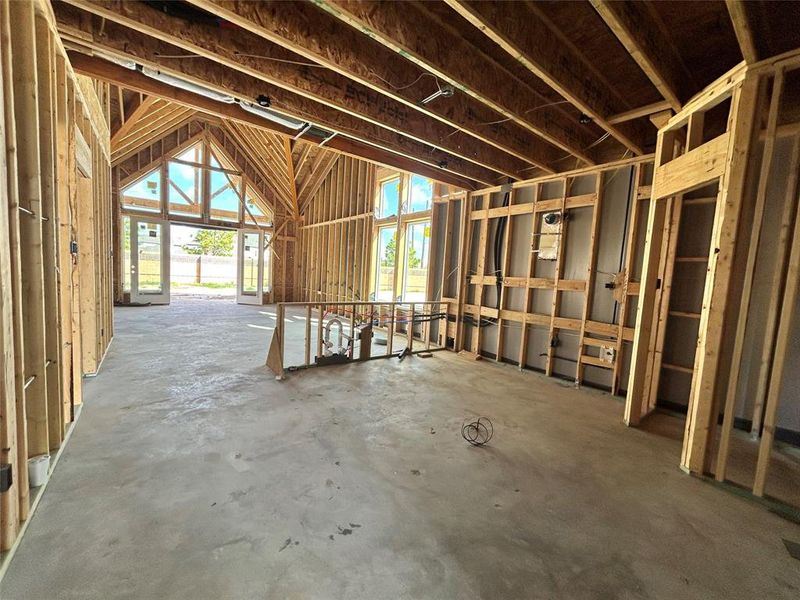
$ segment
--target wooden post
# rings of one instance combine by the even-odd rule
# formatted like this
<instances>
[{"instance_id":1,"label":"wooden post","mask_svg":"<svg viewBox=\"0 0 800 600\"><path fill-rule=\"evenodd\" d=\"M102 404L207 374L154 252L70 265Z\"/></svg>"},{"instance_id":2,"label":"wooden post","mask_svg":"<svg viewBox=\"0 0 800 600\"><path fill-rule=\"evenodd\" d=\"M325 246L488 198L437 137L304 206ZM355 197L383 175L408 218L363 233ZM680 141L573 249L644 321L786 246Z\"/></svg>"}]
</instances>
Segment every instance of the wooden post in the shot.
<instances>
[{"instance_id":1,"label":"wooden post","mask_svg":"<svg viewBox=\"0 0 800 600\"><path fill-rule=\"evenodd\" d=\"M2 82L0 86L0 143L4 144L0 158L0 191L7 194L8 201L0 202L0 232L9 232L7 240L0 243L0 350L2 358L0 362L0 461L12 465L14 478L11 487L0 496L0 551L9 551L17 537L21 522L27 515L27 468L20 469L27 459L24 430L25 424L23 380L21 353L15 349L15 344L21 340L20 326L15 327L14 322L21 324L21 300L19 280L19 225L16 205L18 201L16 176L15 131L13 120L13 92L11 88L9 31L8 2L0 6L0 44L2 59ZM23 491L25 495L25 511L21 505Z\"/></svg>"},{"instance_id":2,"label":"wooden post","mask_svg":"<svg viewBox=\"0 0 800 600\"><path fill-rule=\"evenodd\" d=\"M393 348L393 340L394 336L395 326L396 304L393 302L389 304L390 310L390 320L388 329L387 334L387 347L386 354L391 356Z\"/></svg>"},{"instance_id":3,"label":"wooden post","mask_svg":"<svg viewBox=\"0 0 800 600\"><path fill-rule=\"evenodd\" d=\"M612 371L612 380L611 391L612 395L618 395L623 358L625 324L627 320L628 308L631 302L629 293L635 254L635 248L639 227L639 205L642 200L639 196L643 168L637 163L632 174L634 184L632 189L630 201L631 205L623 270L624 277L622 302L620 303L618 321L615 359Z\"/></svg>"},{"instance_id":4,"label":"wooden post","mask_svg":"<svg viewBox=\"0 0 800 600\"><path fill-rule=\"evenodd\" d=\"M553 293L551 308L548 342L545 370L546 375L551 376L553 371L555 356L555 343L557 336L556 320L559 315L561 303L561 294L559 290L559 282L563 275L564 263L563 258L565 249L567 230L567 224L565 212L566 208L566 199L569 194L569 179L563 178L563 194L561 200L560 213L561 219L559 223L558 237L554 278Z\"/></svg>"},{"instance_id":5,"label":"wooden post","mask_svg":"<svg viewBox=\"0 0 800 600\"><path fill-rule=\"evenodd\" d=\"M649 209L644 251L643 267L638 302L638 308L636 316L636 334L634 338L624 417L625 425L636 426L640 421L645 389L645 377L649 356L647 351L652 333L655 296L657 292L657 278L666 212L666 202L651 199Z\"/></svg>"},{"instance_id":6,"label":"wooden post","mask_svg":"<svg viewBox=\"0 0 800 600\"><path fill-rule=\"evenodd\" d=\"M323 324L325 309L325 305L320 303L318 310L318 316L317 339L317 358L323 356Z\"/></svg>"},{"instance_id":7,"label":"wooden post","mask_svg":"<svg viewBox=\"0 0 800 600\"><path fill-rule=\"evenodd\" d=\"M72 222L69 203L69 127L71 123L68 114L67 66L65 57L56 55L56 150L57 168L56 172L58 235L58 281L60 300L60 313L59 317L61 348L61 361L60 365L62 394L62 424L69 423L72 419L73 391L72 379L73 359L73 345L71 324L72 316L72 297L73 293L71 273L72 269L71 243L72 239Z\"/></svg>"},{"instance_id":8,"label":"wooden post","mask_svg":"<svg viewBox=\"0 0 800 600\"><path fill-rule=\"evenodd\" d=\"M356 304L351 305L350 326L350 348L351 354L350 358L353 359L355 358L355 328L356 308Z\"/></svg>"},{"instance_id":9,"label":"wooden post","mask_svg":"<svg viewBox=\"0 0 800 600\"><path fill-rule=\"evenodd\" d=\"M24 363L25 367L26 397L28 448L28 457L49 453L45 342L44 276L43 272L41 175L39 149L38 88L35 47L34 4L26 2L11 2L10 6L12 51L14 56L13 71L20 208L29 211L20 216L22 287L25 300L23 308L23 326L25 333Z\"/></svg>"},{"instance_id":10,"label":"wooden post","mask_svg":"<svg viewBox=\"0 0 800 600\"><path fill-rule=\"evenodd\" d=\"M415 310L415 303L411 302L410 317L408 321L406 326L407 340L407 347L409 351L413 351L413 345Z\"/></svg>"},{"instance_id":11,"label":"wooden post","mask_svg":"<svg viewBox=\"0 0 800 600\"><path fill-rule=\"evenodd\" d=\"M587 259L586 282L584 293L584 304L582 312L577 364L576 365L576 383L581 384L583 380L584 368L583 360L584 342L586 331L586 322L591 314L591 307L593 302L596 273L597 252L602 214L602 199L604 187L603 185L604 173L600 172L596 175L595 190L596 201L593 208L591 230L589 245L589 255Z\"/></svg>"},{"instance_id":12,"label":"wooden post","mask_svg":"<svg viewBox=\"0 0 800 600\"><path fill-rule=\"evenodd\" d=\"M655 408L658 394L669 310L675 261L679 235L683 200L681 195L675 197L664 200L667 204L667 214L664 219L668 224L662 247L662 254L660 278L662 284L658 294L657 311L654 310L654 321L655 335L651 337L651 361L649 371L649 375L646 380L645 396L641 407L649 412Z\"/></svg>"},{"instance_id":13,"label":"wooden post","mask_svg":"<svg viewBox=\"0 0 800 600\"><path fill-rule=\"evenodd\" d=\"M39 97L39 146L42 201L41 205L43 264L45 323L45 345L49 450L54 452L61 444L63 433L63 408L61 402L62 391L61 386L62 381L60 367L61 359L59 290L57 277L58 263L58 216L56 205L54 114L55 110L54 99L55 78L54 51L48 24L44 16L37 14L35 18L37 74Z\"/></svg>"},{"instance_id":14,"label":"wooden post","mask_svg":"<svg viewBox=\"0 0 800 600\"><path fill-rule=\"evenodd\" d=\"M774 359L769 381L769 391L766 404L763 427L753 487L753 495L764 496L770 457L775 435L776 422L787 352L789 346L800 282L800 218L796 218L792 242L792 247L786 275L781 314L774 350Z\"/></svg>"},{"instance_id":15,"label":"wooden post","mask_svg":"<svg viewBox=\"0 0 800 600\"><path fill-rule=\"evenodd\" d=\"M311 344L311 324L312 308L310 304L306 306L305 336L304 337L304 364L307 366L311 364L310 360Z\"/></svg>"}]
</instances>

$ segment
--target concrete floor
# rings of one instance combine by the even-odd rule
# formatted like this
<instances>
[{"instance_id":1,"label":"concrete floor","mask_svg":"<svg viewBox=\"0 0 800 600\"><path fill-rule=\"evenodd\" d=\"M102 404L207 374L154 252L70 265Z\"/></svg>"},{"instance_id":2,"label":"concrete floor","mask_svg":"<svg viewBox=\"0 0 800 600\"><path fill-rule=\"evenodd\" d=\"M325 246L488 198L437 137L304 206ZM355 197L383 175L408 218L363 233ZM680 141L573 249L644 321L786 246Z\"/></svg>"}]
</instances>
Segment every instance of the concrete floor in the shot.
<instances>
[{"instance_id":1,"label":"concrete floor","mask_svg":"<svg viewBox=\"0 0 800 600\"><path fill-rule=\"evenodd\" d=\"M678 471L679 445L675 440L621 426L622 402L598 391L578 390L542 376L439 352L433 356L309 370L278 383L262 366L272 323L268 308L237 306L228 301L181 300L168 307L116 309L116 337L99 376L87 382L85 408L0 590L3 599L132 598L142 599L359 598L799 598L800 563L788 555L781 538L800 541L800 528L753 504ZM472 448L459 437L463 418L480 414L491 416L496 434L489 447Z\"/></svg>"}]
</instances>

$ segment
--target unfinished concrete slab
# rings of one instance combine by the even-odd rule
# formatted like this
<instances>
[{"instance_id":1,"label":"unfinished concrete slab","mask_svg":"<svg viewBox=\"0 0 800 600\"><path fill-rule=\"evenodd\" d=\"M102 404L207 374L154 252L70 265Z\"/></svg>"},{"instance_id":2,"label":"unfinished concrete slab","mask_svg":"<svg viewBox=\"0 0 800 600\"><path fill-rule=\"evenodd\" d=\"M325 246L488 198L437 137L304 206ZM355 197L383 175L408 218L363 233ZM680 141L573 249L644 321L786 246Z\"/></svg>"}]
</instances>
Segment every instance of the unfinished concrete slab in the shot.
<instances>
[{"instance_id":1,"label":"unfinished concrete slab","mask_svg":"<svg viewBox=\"0 0 800 600\"><path fill-rule=\"evenodd\" d=\"M676 465L681 442L623 426L621 401L598 391L576 389L551 378L441 352L430 358L391 359L305 371L278 383L262 364L273 321L270 308L239 306L223 301L180 300L168 306L116 310L116 337L98 377L86 381L86 406L2 585L2 598L365 598L798 598L800 570L782 540L800 541L800 528L752 503L680 472ZM472 448L459 435L464 417L490 416L496 433L488 447Z\"/></svg>"}]
</instances>

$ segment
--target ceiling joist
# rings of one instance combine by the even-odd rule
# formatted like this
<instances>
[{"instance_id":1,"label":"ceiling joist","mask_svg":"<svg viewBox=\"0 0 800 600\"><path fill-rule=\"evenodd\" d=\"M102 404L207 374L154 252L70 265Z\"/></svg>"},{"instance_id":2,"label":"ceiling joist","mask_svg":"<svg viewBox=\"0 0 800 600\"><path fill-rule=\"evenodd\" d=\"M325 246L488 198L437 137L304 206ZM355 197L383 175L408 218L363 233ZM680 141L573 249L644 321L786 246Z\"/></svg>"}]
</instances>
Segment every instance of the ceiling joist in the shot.
<instances>
[{"instance_id":1,"label":"ceiling joist","mask_svg":"<svg viewBox=\"0 0 800 600\"><path fill-rule=\"evenodd\" d=\"M319 4L342 21L378 40L385 46L451 85L486 105L550 143L590 164L597 162L592 149L584 151L597 137L590 128L561 111L557 106L546 106L552 102L469 42L455 30L440 21L437 16L425 11L425 3L364 1L360 0L316 0ZM446 98L438 102L449 102Z\"/></svg>"},{"instance_id":2,"label":"ceiling joist","mask_svg":"<svg viewBox=\"0 0 800 600\"><path fill-rule=\"evenodd\" d=\"M660 25L660 20L647 3L639 1L623 0L590 0L595 9L661 94L673 110L679 111L686 94L681 91L692 80L692 76L672 44L668 34Z\"/></svg>"},{"instance_id":3,"label":"ceiling joist","mask_svg":"<svg viewBox=\"0 0 800 600\"><path fill-rule=\"evenodd\" d=\"M137 32L156 38L192 54L200 56L351 115L388 129L513 178L525 177L524 171L530 163L474 139L459 140L451 136L452 128L443 123L326 68L305 62L296 54L248 31L232 30L207 21L190 21L171 16L140 2L114 0L108 1L67 0L67 3ZM168 66L171 60L163 53L157 61Z\"/></svg>"},{"instance_id":4,"label":"ceiling joist","mask_svg":"<svg viewBox=\"0 0 800 600\"><path fill-rule=\"evenodd\" d=\"M76 72L138 92L167 99L207 114L251 125L292 137L296 132L282 125L269 121L245 111L237 105L218 102L192 92L171 86L105 60L70 50L69 55L71 63ZM411 172L465 189L476 189L477 181L416 158L390 150L377 144L339 135L327 142L327 147L348 155ZM69 37L69 32L64 32L65 37Z\"/></svg>"},{"instance_id":5,"label":"ceiling joist","mask_svg":"<svg viewBox=\"0 0 800 600\"><path fill-rule=\"evenodd\" d=\"M632 108L617 98L616 93L607 83L596 76L588 66L585 59L552 28L543 12L535 4L511 2L479 2L471 0L445 0L454 10L567 100L596 122L602 128L636 155L643 154L648 142L649 134L640 123L634 121L615 125L608 122L608 117Z\"/></svg>"},{"instance_id":6,"label":"ceiling joist","mask_svg":"<svg viewBox=\"0 0 800 600\"><path fill-rule=\"evenodd\" d=\"M753 29L748 14L748 3L741 0L726 0L726 4L738 43L743 57L748 64L753 64L759 60Z\"/></svg>"},{"instance_id":7,"label":"ceiling joist","mask_svg":"<svg viewBox=\"0 0 800 600\"><path fill-rule=\"evenodd\" d=\"M420 104L422 100L438 89L435 79L410 61L399 60L393 51L309 3L283 2L244 2L220 0L187 0L192 4L300 55L369 88L449 125L449 135L460 138L465 134L540 167L544 172L554 172L549 165L561 157L563 152L479 102L464 94L456 94L440 103Z\"/></svg>"}]
</instances>

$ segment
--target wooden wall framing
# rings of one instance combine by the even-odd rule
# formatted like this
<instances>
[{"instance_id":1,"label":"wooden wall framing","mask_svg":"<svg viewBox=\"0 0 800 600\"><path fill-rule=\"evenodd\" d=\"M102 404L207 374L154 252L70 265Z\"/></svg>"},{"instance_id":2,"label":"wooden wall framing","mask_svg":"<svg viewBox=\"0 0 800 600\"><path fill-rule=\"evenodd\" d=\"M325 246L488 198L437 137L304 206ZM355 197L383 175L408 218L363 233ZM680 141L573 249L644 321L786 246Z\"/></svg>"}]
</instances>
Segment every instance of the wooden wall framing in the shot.
<instances>
[{"instance_id":1,"label":"wooden wall framing","mask_svg":"<svg viewBox=\"0 0 800 600\"><path fill-rule=\"evenodd\" d=\"M797 217L798 176L800 145L795 129L783 126L793 138L787 180L777 182L770 177L779 128L781 103L789 97L784 92L787 74L800 68L800 53L794 52L763 63L739 65L695 97L659 131L649 219L632 366L625 415L626 423L634 426L649 411L652 381L661 365L657 341L663 337L666 321L652 318L662 289L657 289L665 263L675 262L674 245L680 219L670 218L686 201L684 194L716 184L717 196L710 200L716 212L707 255L698 258L707 268L694 367L688 371L692 380L680 466L687 472L713 475L718 481L726 481L744 348L762 229L766 218L765 203L768 186L775 186L784 193L778 248L772 271L766 328L753 335L763 339L762 355L757 367L758 380L751 434L760 440L757 459L753 467L752 494L764 497L783 381L788 343L798 292L797 262L800 258L800 221ZM724 129L708 125L713 119L719 123L722 110L726 119Z\"/></svg>"},{"instance_id":2,"label":"wooden wall framing","mask_svg":"<svg viewBox=\"0 0 800 600\"><path fill-rule=\"evenodd\" d=\"M49 2L0 3L0 43L2 47L2 97L0 101L0 130L4 151L0 159L0 182L8 200L0 205L0 345L2 353L0 420L0 462L11 467L13 485L0 495L0 552L11 549L38 498L37 490L29 490L26 461L33 456L58 453L82 400L81 377L96 371L113 335L111 311L111 221L108 122L108 86L74 75L56 31Z\"/></svg>"},{"instance_id":3,"label":"wooden wall framing","mask_svg":"<svg viewBox=\"0 0 800 600\"><path fill-rule=\"evenodd\" d=\"M371 163L347 156L341 156L336 162L327 177L311 200L306 210L304 223L301 227L301 239L300 296L308 301L341 302L369 300L370 290L370 268L373 243L374 201L374 192L376 184L376 167Z\"/></svg>"},{"instance_id":4,"label":"wooden wall framing","mask_svg":"<svg viewBox=\"0 0 800 600\"><path fill-rule=\"evenodd\" d=\"M608 372L604 383L613 393L618 393L626 342L633 340L633 328L626 325L632 297L638 296L639 283L631 275L635 255L639 205L649 199L650 186L647 182L648 164L652 157L647 156L530 180L467 193L461 239L447 242L450 251L461 251L458 326L448 328L455 341L454 348L476 357L481 355L525 368L530 366L531 352L539 351L546 357L542 369L548 375L555 375L554 362L565 358L557 353L559 332L565 331L578 337L578 348L571 377L579 384L584 383L588 366ZM623 268L614 276L612 285L618 297L617 319L611 323L590 318L597 281L597 259L604 191L608 182L624 169L630 169L629 212L624 241ZM591 210L587 258L580 278L564 278L564 255L569 237L569 212L579 209ZM542 219L547 212L561 215L557 252L551 273L544 275L536 257L539 237L543 236ZM531 241L527 267L523 273L511 276L509 271L515 219L530 215L530 230L516 233ZM501 218L506 221L502 252L502 278L492 271L489 259L493 239L491 232ZM581 309L574 317L562 314L562 297L566 293L580 299ZM519 327L519 343L515 357L504 350L507 327ZM529 334L532 329L544 330L547 342L536 351L530 343ZM522 310L509 308L509 297L515 288L523 293ZM494 348L489 351L483 338L486 327L496 328ZM614 359L609 362L598 357L601 346L613 349ZM574 183L579 180L585 188L591 180L591 191L571 192ZM547 303L547 312L534 309L537 298ZM499 287L499 291L490 300L488 292ZM554 186L558 186L560 192L553 194Z\"/></svg>"}]
</instances>

